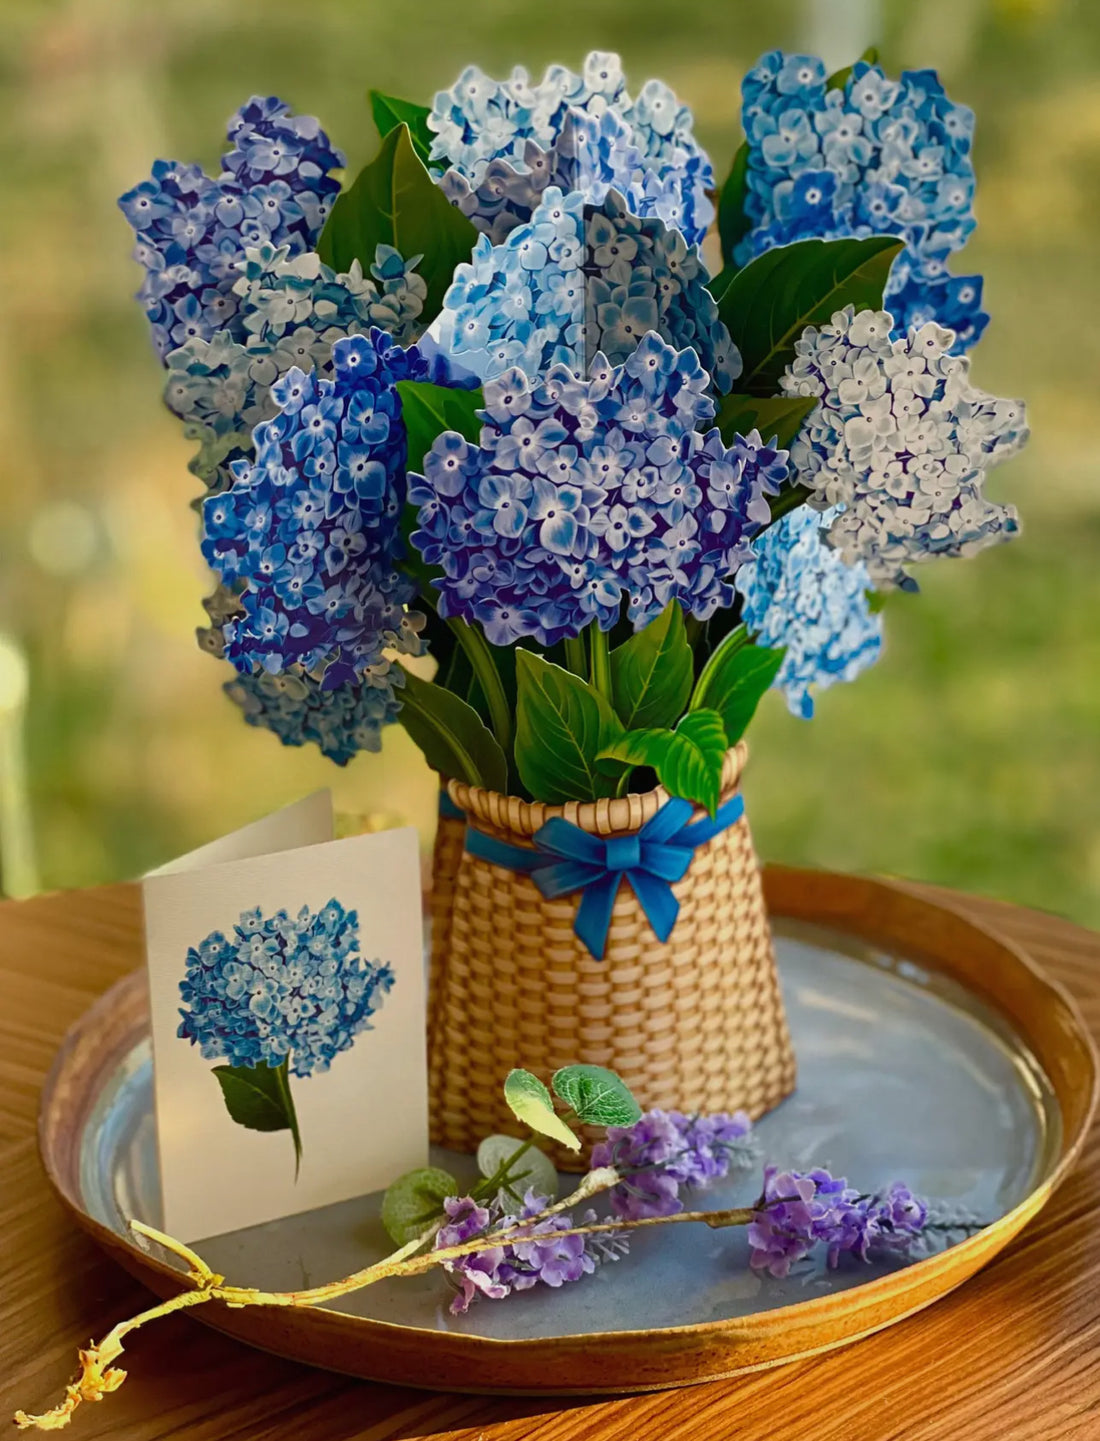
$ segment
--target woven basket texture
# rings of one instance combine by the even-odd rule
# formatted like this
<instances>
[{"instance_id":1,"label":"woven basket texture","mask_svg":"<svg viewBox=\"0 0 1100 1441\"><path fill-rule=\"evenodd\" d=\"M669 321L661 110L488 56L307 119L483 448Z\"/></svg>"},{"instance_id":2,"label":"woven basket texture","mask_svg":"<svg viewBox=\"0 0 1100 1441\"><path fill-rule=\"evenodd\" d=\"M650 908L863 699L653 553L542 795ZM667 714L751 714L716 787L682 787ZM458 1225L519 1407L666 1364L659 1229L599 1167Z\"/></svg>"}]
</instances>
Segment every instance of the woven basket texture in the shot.
<instances>
[{"instance_id":1,"label":"woven basket texture","mask_svg":"<svg viewBox=\"0 0 1100 1441\"><path fill-rule=\"evenodd\" d=\"M524 1134L503 1100L502 1081L512 1067L525 1067L545 1081L561 1066L584 1061L619 1072L643 1107L693 1111L745 1110L755 1119L780 1102L795 1086L795 1067L756 859L746 818L697 848L686 876L672 887L681 907L669 941L659 943L631 887L624 883L617 894L604 960L595 961L572 931L578 896L546 900L529 877L463 853L455 873L452 835L437 840L435 885L429 1027L431 1135L434 1142L468 1153L489 1133ZM615 799L550 807L451 781L448 792L474 827L521 846L552 816L561 816L597 836L637 831L669 799L663 788ZM728 752L723 773L722 802L736 793L747 752L743 742ZM562 1169L583 1169L585 1156L546 1146ZM449 918L442 908L453 887Z\"/></svg>"}]
</instances>

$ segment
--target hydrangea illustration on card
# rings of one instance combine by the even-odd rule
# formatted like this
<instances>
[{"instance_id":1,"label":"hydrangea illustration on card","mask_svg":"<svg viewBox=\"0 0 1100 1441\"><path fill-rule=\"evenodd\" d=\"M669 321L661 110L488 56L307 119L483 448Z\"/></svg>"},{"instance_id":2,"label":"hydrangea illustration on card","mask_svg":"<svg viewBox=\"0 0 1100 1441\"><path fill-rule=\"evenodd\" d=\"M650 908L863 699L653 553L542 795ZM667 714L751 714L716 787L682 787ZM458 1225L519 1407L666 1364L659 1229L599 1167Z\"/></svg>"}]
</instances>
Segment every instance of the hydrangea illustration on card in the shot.
<instances>
[{"instance_id":1,"label":"hydrangea illustration on card","mask_svg":"<svg viewBox=\"0 0 1100 1441\"><path fill-rule=\"evenodd\" d=\"M360 954L358 914L333 898L316 913L304 904L294 916L284 909L266 917L259 906L242 912L228 935L216 930L187 951L185 978L180 982L181 1014L178 1036L199 1047L204 1059L225 1061L214 1068L231 1119L250 1130L267 1131L289 1130L293 1139L297 1166L301 1160L301 1141L290 1078L306 1079L328 1070L336 1057L356 1043L394 984L394 972L387 963L364 960Z\"/></svg>"}]
</instances>

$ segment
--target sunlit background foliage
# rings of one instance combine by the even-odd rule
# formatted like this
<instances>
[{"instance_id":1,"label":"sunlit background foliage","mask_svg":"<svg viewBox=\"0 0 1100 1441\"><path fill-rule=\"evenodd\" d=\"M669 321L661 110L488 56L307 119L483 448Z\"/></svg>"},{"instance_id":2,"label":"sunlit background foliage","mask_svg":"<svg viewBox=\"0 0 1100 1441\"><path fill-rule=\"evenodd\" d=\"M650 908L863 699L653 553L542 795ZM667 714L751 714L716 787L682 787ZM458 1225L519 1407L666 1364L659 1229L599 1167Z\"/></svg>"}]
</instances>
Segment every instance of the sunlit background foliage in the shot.
<instances>
[{"instance_id":1,"label":"sunlit background foliage","mask_svg":"<svg viewBox=\"0 0 1100 1441\"><path fill-rule=\"evenodd\" d=\"M811 724L791 718L778 695L768 697L754 725L748 798L758 846L767 859L928 879L1100 921L1100 493L1096 433L1100 354L1096 236L1100 210L1100 15L1088 0L800 0L582 0L520 5L513 0L421 0L6 0L0 32L0 607L0 829L7 889L74 886L131 875L324 783L333 785L340 808L419 824L428 843L434 804L432 778L402 730L391 728L381 757L361 755L345 771L245 726L219 689L224 672L193 643L208 582L196 543L188 446L158 400L163 379L132 293L140 279L116 196L145 174L156 155L216 164L225 118L251 92L274 93L321 119L355 171L377 145L364 94L369 86L425 101L469 60L501 75L518 62L536 72L555 59L576 66L591 47L620 50L633 85L660 74L697 110L697 131L722 174L738 140L739 78L761 51L778 46L816 51L835 67L877 42L887 68L937 66L952 96L977 109L978 232L966 249L967 268L984 272L992 324L975 357L977 383L1028 400L1035 438L1023 458L996 473L989 492L1023 511L1024 537L972 561L921 568L922 596L889 599L887 657L855 684L825 693ZM21 655L30 677L21 744L18 735Z\"/></svg>"}]
</instances>

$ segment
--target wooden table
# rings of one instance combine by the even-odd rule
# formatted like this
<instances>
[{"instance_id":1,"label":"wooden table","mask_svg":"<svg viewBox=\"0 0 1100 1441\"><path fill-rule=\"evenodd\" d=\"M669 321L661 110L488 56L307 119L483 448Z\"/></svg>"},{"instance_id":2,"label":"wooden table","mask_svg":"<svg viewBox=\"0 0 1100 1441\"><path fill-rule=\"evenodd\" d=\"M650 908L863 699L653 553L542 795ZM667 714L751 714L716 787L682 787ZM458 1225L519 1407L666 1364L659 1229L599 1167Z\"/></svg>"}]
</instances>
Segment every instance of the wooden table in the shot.
<instances>
[{"instance_id":1,"label":"wooden table","mask_svg":"<svg viewBox=\"0 0 1100 1441\"><path fill-rule=\"evenodd\" d=\"M123 1359L131 1379L102 1405L80 1408L71 1437L147 1441L180 1433L192 1441L294 1439L298 1441L527 1441L888 1441L1100 1441L1100 1145L1094 1132L1077 1171L1015 1246L961 1290L922 1314L847 1349L777 1370L691 1389L586 1403L434 1394L344 1379L255 1352L180 1315L134 1335ZM36 1152L35 1123L39 1087L65 1030L96 997L142 958L137 888L118 886L0 905L0 1411L41 1410L56 1403L74 1367L75 1347L148 1304L148 1295L71 1225L44 1178ZM929 892L1023 946L1075 995L1095 1036L1100 1034L1100 937L1064 921L987 900Z\"/></svg>"}]
</instances>

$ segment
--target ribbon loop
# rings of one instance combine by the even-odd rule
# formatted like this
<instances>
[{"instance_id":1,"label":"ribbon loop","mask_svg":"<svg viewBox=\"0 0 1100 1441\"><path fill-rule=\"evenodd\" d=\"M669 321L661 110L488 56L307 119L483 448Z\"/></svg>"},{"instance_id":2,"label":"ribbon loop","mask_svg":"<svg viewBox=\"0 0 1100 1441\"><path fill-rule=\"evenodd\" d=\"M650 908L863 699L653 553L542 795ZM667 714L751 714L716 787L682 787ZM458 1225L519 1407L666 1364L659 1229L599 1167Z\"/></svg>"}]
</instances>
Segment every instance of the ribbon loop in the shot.
<instances>
[{"instance_id":1,"label":"ribbon loop","mask_svg":"<svg viewBox=\"0 0 1100 1441\"><path fill-rule=\"evenodd\" d=\"M471 855L507 869L529 875L548 900L580 891L581 897L573 930L595 959L603 960L616 896L624 880L631 886L658 940L667 941L677 919L680 905L670 887L687 873L695 849L740 820L744 813L744 801L737 793L714 815L689 824L693 806L680 798L670 799L638 832L599 838L558 816L545 823L532 837L532 848L513 845L467 825L466 850Z\"/></svg>"}]
</instances>

